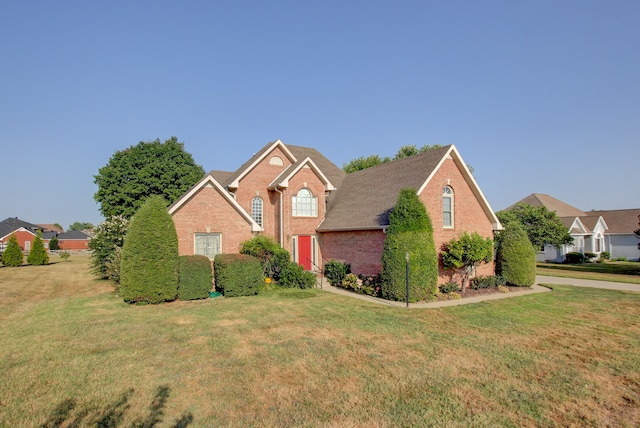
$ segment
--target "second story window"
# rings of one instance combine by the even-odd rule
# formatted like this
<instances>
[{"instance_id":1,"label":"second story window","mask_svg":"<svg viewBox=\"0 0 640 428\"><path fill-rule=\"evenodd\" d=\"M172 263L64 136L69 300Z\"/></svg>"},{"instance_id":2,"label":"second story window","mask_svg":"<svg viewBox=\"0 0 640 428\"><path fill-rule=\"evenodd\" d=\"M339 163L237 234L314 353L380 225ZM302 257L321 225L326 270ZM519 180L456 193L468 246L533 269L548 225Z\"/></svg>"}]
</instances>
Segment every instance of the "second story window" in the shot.
<instances>
[{"instance_id":1,"label":"second story window","mask_svg":"<svg viewBox=\"0 0 640 428\"><path fill-rule=\"evenodd\" d=\"M292 215L302 217L318 217L317 201L317 197L314 197L310 190L306 188L303 188L298 191L298 193L292 197Z\"/></svg>"},{"instance_id":2,"label":"second story window","mask_svg":"<svg viewBox=\"0 0 640 428\"><path fill-rule=\"evenodd\" d=\"M262 199L258 196L257 196L253 198L252 203L252 217L260 227L263 227L263 203Z\"/></svg>"},{"instance_id":3,"label":"second story window","mask_svg":"<svg viewBox=\"0 0 640 428\"><path fill-rule=\"evenodd\" d=\"M449 186L445 186L443 189L443 226L445 227L452 228L454 225L454 196L452 188Z\"/></svg>"}]
</instances>

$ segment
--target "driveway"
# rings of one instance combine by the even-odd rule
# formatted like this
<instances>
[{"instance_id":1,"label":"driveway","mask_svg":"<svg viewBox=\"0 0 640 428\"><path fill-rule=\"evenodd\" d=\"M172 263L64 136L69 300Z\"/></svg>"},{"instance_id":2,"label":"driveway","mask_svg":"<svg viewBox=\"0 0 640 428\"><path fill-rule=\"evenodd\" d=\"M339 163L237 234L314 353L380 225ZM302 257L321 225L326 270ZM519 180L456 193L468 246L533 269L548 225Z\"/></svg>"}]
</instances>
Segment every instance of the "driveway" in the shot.
<instances>
[{"instance_id":1,"label":"driveway","mask_svg":"<svg viewBox=\"0 0 640 428\"><path fill-rule=\"evenodd\" d=\"M569 278L537 275L536 278L536 284L550 284L569 285L581 287L601 288L603 289L627 291L640 292L640 284L633 284L616 282L591 280Z\"/></svg>"}]
</instances>

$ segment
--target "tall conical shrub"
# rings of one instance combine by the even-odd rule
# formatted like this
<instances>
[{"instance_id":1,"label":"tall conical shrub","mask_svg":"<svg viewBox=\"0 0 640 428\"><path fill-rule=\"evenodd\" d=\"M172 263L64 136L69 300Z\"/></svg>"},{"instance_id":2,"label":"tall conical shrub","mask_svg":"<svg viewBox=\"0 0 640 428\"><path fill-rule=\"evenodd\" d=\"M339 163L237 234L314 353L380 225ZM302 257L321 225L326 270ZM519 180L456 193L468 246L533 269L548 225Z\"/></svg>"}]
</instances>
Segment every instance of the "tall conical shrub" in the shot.
<instances>
[{"instance_id":1,"label":"tall conical shrub","mask_svg":"<svg viewBox=\"0 0 640 428\"><path fill-rule=\"evenodd\" d=\"M136 213L132 219L128 229L121 255L120 282L120 293L125 301L131 303L158 303L175 300L178 293L178 239L174 224L166 208L166 202L162 197L156 195L148 198Z\"/></svg>"},{"instance_id":2,"label":"tall conical shrub","mask_svg":"<svg viewBox=\"0 0 640 428\"><path fill-rule=\"evenodd\" d=\"M408 188L402 190L399 195L395 206L390 214L389 225L385 239L382 261L382 293L384 298L401 301L406 299L406 255L408 252L410 269L409 280L409 296L411 301L431 300L437 291L438 271L438 262L433 235L432 223L424 205L414 189Z\"/></svg>"},{"instance_id":3,"label":"tall conical shrub","mask_svg":"<svg viewBox=\"0 0 640 428\"><path fill-rule=\"evenodd\" d=\"M27 262L32 265L43 265L48 264L49 260L48 254L44 246L44 243L42 237L42 232L38 230L31 249L27 258Z\"/></svg>"},{"instance_id":4,"label":"tall conical shrub","mask_svg":"<svg viewBox=\"0 0 640 428\"><path fill-rule=\"evenodd\" d=\"M12 234L9 238L7 242L7 246L2 254L2 261L3 265L13 267L18 267L23 264L24 256L18 242L16 235Z\"/></svg>"},{"instance_id":5,"label":"tall conical shrub","mask_svg":"<svg viewBox=\"0 0 640 428\"><path fill-rule=\"evenodd\" d=\"M536 253L524 229L517 222L509 222L504 229L499 235L497 240L496 261L496 274L502 276L509 284L528 287L535 283L536 267Z\"/></svg>"}]
</instances>

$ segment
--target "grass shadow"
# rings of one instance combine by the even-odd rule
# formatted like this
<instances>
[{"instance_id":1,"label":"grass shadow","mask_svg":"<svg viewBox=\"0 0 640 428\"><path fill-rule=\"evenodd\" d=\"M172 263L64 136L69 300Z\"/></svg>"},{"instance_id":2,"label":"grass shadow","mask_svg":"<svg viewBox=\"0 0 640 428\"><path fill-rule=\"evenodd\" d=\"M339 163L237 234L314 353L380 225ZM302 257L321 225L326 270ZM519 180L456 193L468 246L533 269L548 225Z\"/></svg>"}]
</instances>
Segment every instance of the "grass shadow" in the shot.
<instances>
[{"instance_id":1,"label":"grass shadow","mask_svg":"<svg viewBox=\"0 0 640 428\"><path fill-rule=\"evenodd\" d=\"M78 408L78 403L76 399L72 398L65 399L58 404L44 423L39 428L45 428L95 426L101 428L113 428L122 426L126 414L130 407L129 402L135 391L131 388L122 393L118 398L105 409L98 410L91 416L91 410L84 408ZM170 394L170 388L166 385L157 386L155 394L149 407L149 414L143 419L138 419L129 426L135 428L154 428L163 421L165 408ZM175 428L185 428L193 422L194 418L190 412L184 412L171 426Z\"/></svg>"}]
</instances>

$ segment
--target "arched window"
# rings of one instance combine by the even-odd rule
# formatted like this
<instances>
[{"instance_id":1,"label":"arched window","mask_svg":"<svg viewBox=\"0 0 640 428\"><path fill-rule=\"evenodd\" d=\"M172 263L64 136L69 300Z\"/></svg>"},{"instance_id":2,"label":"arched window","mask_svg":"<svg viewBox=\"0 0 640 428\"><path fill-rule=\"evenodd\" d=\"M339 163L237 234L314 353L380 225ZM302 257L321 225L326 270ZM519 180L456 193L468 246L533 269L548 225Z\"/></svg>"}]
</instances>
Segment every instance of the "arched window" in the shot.
<instances>
[{"instance_id":1,"label":"arched window","mask_svg":"<svg viewBox=\"0 0 640 428\"><path fill-rule=\"evenodd\" d=\"M454 194L452 188L449 186L445 186L443 189L442 199L443 197L443 226L451 228L454 226Z\"/></svg>"},{"instance_id":2,"label":"arched window","mask_svg":"<svg viewBox=\"0 0 640 428\"><path fill-rule=\"evenodd\" d=\"M317 208L317 197L314 197L310 190L306 188L301 188L296 195L293 195L292 202L292 216L317 217L318 213Z\"/></svg>"},{"instance_id":3,"label":"arched window","mask_svg":"<svg viewBox=\"0 0 640 428\"><path fill-rule=\"evenodd\" d=\"M263 203L262 199L258 196L257 196L253 198L252 203L252 217L261 228L263 225Z\"/></svg>"}]
</instances>

